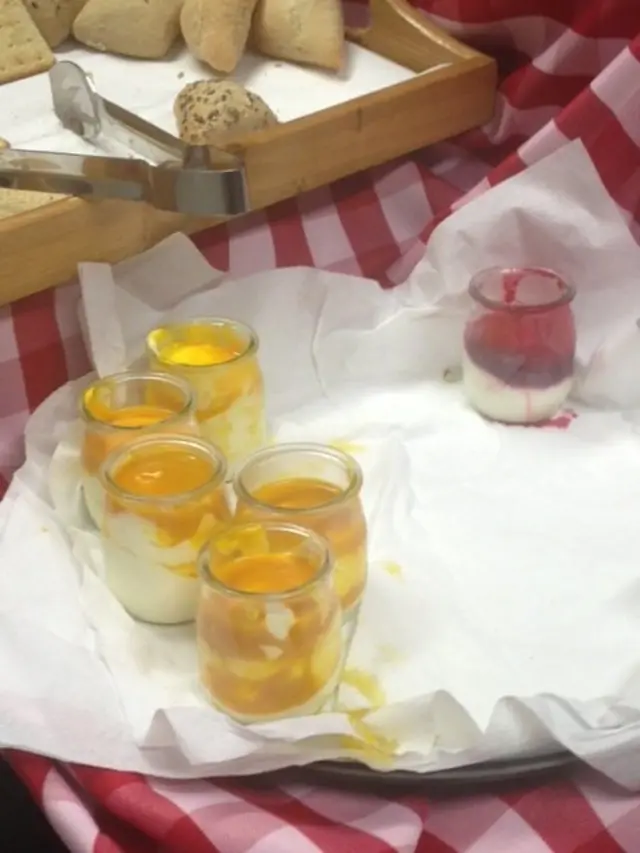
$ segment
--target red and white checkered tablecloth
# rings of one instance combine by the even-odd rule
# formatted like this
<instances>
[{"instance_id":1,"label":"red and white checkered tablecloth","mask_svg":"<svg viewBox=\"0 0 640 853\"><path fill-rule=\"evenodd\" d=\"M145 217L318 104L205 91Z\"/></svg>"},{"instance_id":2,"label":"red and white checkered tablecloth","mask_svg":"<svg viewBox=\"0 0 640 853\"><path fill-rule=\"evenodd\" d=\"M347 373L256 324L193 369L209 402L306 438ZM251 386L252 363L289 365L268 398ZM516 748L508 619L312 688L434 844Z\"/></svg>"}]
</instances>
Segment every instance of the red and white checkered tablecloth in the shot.
<instances>
[{"instance_id":1,"label":"red and white checkered tablecloth","mask_svg":"<svg viewBox=\"0 0 640 853\"><path fill-rule=\"evenodd\" d=\"M523 169L571 139L582 138L607 189L624 214L633 233L640 238L640 0L416 0L446 28L498 59L501 76L497 113L486 127L403 159L198 236L196 243L213 266L241 275L275 267L303 265L364 275L391 286L404 278L419 257L433 227L470 193L476 194ZM65 765L27 754L9 752L6 756L73 853L347 853L632 853L640 852L640 796L623 793L590 773L550 785L530 785L506 795L486 794L442 801L413 796L344 794L310 786L255 788L240 781L171 782L125 773ZM5 483L22 460L23 429L29 412L58 386L90 368L78 325L78 285L71 284L34 296L0 310L0 473Z\"/></svg>"}]
</instances>

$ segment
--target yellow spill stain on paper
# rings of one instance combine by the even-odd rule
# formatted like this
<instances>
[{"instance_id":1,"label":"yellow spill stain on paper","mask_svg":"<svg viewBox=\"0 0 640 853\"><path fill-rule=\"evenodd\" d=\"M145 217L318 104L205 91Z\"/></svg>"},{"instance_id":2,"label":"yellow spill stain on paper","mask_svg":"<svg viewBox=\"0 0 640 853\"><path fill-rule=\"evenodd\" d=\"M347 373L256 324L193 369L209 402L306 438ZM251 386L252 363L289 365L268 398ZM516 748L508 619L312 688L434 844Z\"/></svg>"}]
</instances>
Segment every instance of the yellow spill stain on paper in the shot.
<instances>
[{"instance_id":1,"label":"yellow spill stain on paper","mask_svg":"<svg viewBox=\"0 0 640 853\"><path fill-rule=\"evenodd\" d=\"M403 578L403 569L401 565L396 562L392 561L388 561L383 564L383 570L392 577Z\"/></svg>"},{"instance_id":2,"label":"yellow spill stain on paper","mask_svg":"<svg viewBox=\"0 0 640 853\"><path fill-rule=\"evenodd\" d=\"M333 448L342 452L353 456L364 452L366 448L363 444L344 439L336 439L329 442L329 446L333 447Z\"/></svg>"},{"instance_id":3,"label":"yellow spill stain on paper","mask_svg":"<svg viewBox=\"0 0 640 853\"><path fill-rule=\"evenodd\" d=\"M370 672L354 668L345 670L341 680L342 684L351 687L359 692L369 704L370 708L378 708L384 706L386 699L384 692L381 687L378 678Z\"/></svg>"},{"instance_id":4,"label":"yellow spill stain on paper","mask_svg":"<svg viewBox=\"0 0 640 853\"><path fill-rule=\"evenodd\" d=\"M403 659L403 654L398 649L393 646L388 644L385 644L378 647L378 659L381 665L387 665L397 663Z\"/></svg>"},{"instance_id":5,"label":"yellow spill stain on paper","mask_svg":"<svg viewBox=\"0 0 640 853\"><path fill-rule=\"evenodd\" d=\"M354 711L347 714L350 723L356 736L343 736L341 740L342 747L359 753L363 758L369 758L373 760L379 765L384 764L391 765L398 749L398 741L384 736L378 732L365 719L370 711Z\"/></svg>"},{"instance_id":6,"label":"yellow spill stain on paper","mask_svg":"<svg viewBox=\"0 0 640 853\"><path fill-rule=\"evenodd\" d=\"M347 716L355 736L347 735L340 738L342 748L360 754L364 760L369 758L379 766L384 764L391 765L399 744L393 739L385 737L376 731L366 718L372 711L384 706L386 702L385 694L376 676L366 671L353 668L344 671L341 684L349 686L358 691L371 706L366 709L345 712Z\"/></svg>"}]
</instances>

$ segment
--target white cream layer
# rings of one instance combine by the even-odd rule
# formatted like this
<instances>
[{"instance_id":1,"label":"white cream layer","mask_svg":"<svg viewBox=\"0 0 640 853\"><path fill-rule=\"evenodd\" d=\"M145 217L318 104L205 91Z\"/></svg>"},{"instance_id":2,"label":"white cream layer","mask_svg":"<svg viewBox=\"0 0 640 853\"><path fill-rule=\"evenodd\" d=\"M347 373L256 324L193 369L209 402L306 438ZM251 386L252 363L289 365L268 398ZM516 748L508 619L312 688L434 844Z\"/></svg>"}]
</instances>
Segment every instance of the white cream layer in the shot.
<instances>
[{"instance_id":1,"label":"white cream layer","mask_svg":"<svg viewBox=\"0 0 640 853\"><path fill-rule=\"evenodd\" d=\"M178 566L197 560L196 550L188 543L166 548L157 543L157 533L154 525L130 515L124 514L108 519L103 536L103 546L105 562L105 577L108 587L128 612L135 618L155 624L179 624L194 620L199 597L200 583L197 578L184 577L166 567L173 565Z\"/></svg>"},{"instance_id":2,"label":"white cream layer","mask_svg":"<svg viewBox=\"0 0 640 853\"><path fill-rule=\"evenodd\" d=\"M264 407L264 399L262 393L241 397L231 405L229 409L200 423L200 428L202 436L218 447L224 454L229 466L229 476L232 476L247 458L266 444L266 427Z\"/></svg>"},{"instance_id":3,"label":"white cream layer","mask_svg":"<svg viewBox=\"0 0 640 853\"><path fill-rule=\"evenodd\" d=\"M82 474L82 483L85 506L92 520L100 531L104 522L105 500L105 493L98 477L84 472Z\"/></svg>"},{"instance_id":4,"label":"white cream layer","mask_svg":"<svg viewBox=\"0 0 640 853\"><path fill-rule=\"evenodd\" d=\"M463 386L467 397L472 406L481 414L490 419L506 423L519 424L528 424L542 421L554 416L566 400L572 388L574 378L570 377L548 388L514 388L501 381L491 374L481 369L464 352L463 359Z\"/></svg>"}]
</instances>

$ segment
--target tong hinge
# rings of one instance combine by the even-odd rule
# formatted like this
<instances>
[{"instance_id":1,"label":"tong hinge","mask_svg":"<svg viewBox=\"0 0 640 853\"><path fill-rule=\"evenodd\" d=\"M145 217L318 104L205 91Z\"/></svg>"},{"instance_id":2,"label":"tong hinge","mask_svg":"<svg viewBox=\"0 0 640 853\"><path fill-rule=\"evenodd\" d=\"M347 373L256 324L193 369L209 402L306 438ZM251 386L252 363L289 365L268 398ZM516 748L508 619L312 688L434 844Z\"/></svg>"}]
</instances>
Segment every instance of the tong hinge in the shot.
<instances>
[{"instance_id":1,"label":"tong hinge","mask_svg":"<svg viewBox=\"0 0 640 853\"><path fill-rule=\"evenodd\" d=\"M250 209L244 169L239 159L225 152L219 156L223 166L213 163L209 147L188 146L179 139L99 95L85 72L75 63L64 61L56 64L49 73L54 110L63 126L91 144L112 148L113 144L132 151L137 157L96 156L8 149L0 151L0 187L75 195L97 199L122 199L147 202L157 208L200 217L227 217L245 213Z\"/></svg>"}]
</instances>

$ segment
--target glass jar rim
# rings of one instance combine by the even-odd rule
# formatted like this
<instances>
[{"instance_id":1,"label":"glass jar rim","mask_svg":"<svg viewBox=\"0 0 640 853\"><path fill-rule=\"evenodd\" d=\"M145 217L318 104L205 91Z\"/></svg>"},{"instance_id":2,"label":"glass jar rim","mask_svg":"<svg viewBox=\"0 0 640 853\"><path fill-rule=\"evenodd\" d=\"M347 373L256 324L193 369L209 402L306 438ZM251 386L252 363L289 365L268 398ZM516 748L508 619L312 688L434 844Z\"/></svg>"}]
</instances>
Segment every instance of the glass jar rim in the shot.
<instances>
[{"instance_id":1,"label":"glass jar rim","mask_svg":"<svg viewBox=\"0 0 640 853\"><path fill-rule=\"evenodd\" d=\"M203 583L228 597L265 603L285 601L298 596L330 576L333 569L333 557L328 544L325 539L313 531L300 525L269 520L261 522L251 522L231 525L212 537L212 540L201 549L197 562L199 575ZM311 542L322 556L320 564L313 576L298 586L282 592L256 592L239 590L226 584L211 571L211 550L218 537L228 535L230 530L244 530L256 527L276 532L287 533L300 536L301 542Z\"/></svg>"},{"instance_id":2,"label":"glass jar rim","mask_svg":"<svg viewBox=\"0 0 640 853\"><path fill-rule=\"evenodd\" d=\"M303 516L315 513L320 513L335 507L360 493L363 483L363 473L361 467L354 457L325 443L308 443L284 443L265 448L251 455L242 466L233 479L233 488L237 499L255 508L283 514L289 517L298 515ZM280 507L261 500L247 487L243 479L252 466L260 463L273 456L299 453L328 458L344 467L349 479L348 485L337 495L321 505L309 507Z\"/></svg>"},{"instance_id":3,"label":"glass jar rim","mask_svg":"<svg viewBox=\"0 0 640 853\"><path fill-rule=\"evenodd\" d=\"M242 352L223 362L214 364L194 365L186 365L180 364L175 366L186 372L198 372L223 368L227 367L241 360L252 356L258 351L260 343L258 335L250 325L241 321L223 317L211 316L207 317L198 317L183 321L178 320L157 326L148 332L145 339L146 348L149 353L166 367L171 363L163 360L159 351L152 341L152 336L161 331L179 327L198 326L221 327L234 328L247 338L247 346Z\"/></svg>"},{"instance_id":4,"label":"glass jar rim","mask_svg":"<svg viewBox=\"0 0 640 853\"><path fill-rule=\"evenodd\" d=\"M188 382L182 378L167 372L155 371L123 371L96 380L88 385L82 393L79 406L80 415L85 423L98 428L110 431L120 431L125 435L128 431L133 433L149 427L132 426L108 423L94 416L87 406L86 399L88 392L101 386L106 387L110 384L124 384L137 381L149 381L171 386L184 395L184 405L180 411L172 413L158 423L165 425L173 423L190 414L195 410L195 399L193 391Z\"/></svg>"},{"instance_id":5,"label":"glass jar rim","mask_svg":"<svg viewBox=\"0 0 640 853\"><path fill-rule=\"evenodd\" d=\"M161 507L170 507L197 500L207 494L210 490L219 486L225 481L227 466L225 457L214 445L200 438L180 434L166 433L159 433L137 439L114 449L106 458L100 467L98 475L101 484L107 493L129 504L151 504ZM155 445L164 445L179 446L185 449L195 450L213 464L212 476L206 483L191 490L186 490L175 495L149 496L134 494L119 486L113 478L113 471L124 458L138 451L146 449Z\"/></svg>"},{"instance_id":6,"label":"glass jar rim","mask_svg":"<svg viewBox=\"0 0 640 853\"><path fill-rule=\"evenodd\" d=\"M480 270L473 275L470 281L468 289L469 295L482 306L491 310L518 313L538 313L542 311L554 309L570 303L576 295L575 287L564 279L561 275L552 269L540 266L518 267L507 267L495 266ZM528 273L537 274L541 276L556 279L560 286L560 291L556 298L542 302L529 304L511 304L499 299L495 299L485 294L482 290L481 278L492 273L504 276L509 274Z\"/></svg>"}]
</instances>

